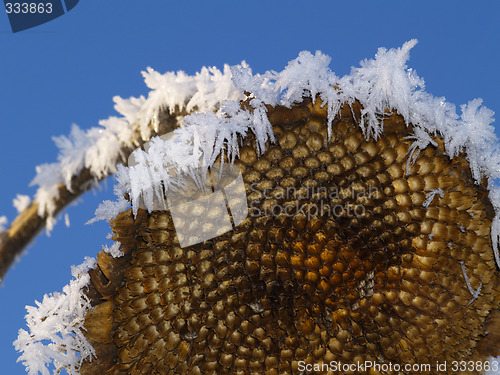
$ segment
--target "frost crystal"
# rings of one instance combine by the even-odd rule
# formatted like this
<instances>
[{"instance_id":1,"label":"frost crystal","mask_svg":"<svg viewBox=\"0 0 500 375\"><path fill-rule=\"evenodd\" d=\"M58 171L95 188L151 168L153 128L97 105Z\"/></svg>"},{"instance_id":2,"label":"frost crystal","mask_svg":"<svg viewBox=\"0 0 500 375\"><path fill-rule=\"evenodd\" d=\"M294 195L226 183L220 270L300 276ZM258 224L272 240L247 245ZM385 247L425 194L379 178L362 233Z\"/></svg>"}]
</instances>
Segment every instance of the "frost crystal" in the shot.
<instances>
[{"instance_id":1,"label":"frost crystal","mask_svg":"<svg viewBox=\"0 0 500 375\"><path fill-rule=\"evenodd\" d=\"M491 231L492 245L496 262L500 269L500 257L499 250L500 226L500 188L494 184L493 179L490 179L488 183L488 187L490 191L489 197L492 204L495 208L495 216L492 222L491 227Z\"/></svg>"},{"instance_id":2,"label":"frost crystal","mask_svg":"<svg viewBox=\"0 0 500 375\"><path fill-rule=\"evenodd\" d=\"M410 167L415 161L418 157L421 151L425 149L430 143L437 148L438 145L425 130L417 126L414 131L414 135L405 138L413 140L413 142L410 146L408 150L408 157L406 169L406 173L410 173Z\"/></svg>"},{"instance_id":3,"label":"frost crystal","mask_svg":"<svg viewBox=\"0 0 500 375\"><path fill-rule=\"evenodd\" d=\"M8 221L7 217L5 216L0 216L0 233L4 232L5 230L5 226L7 225Z\"/></svg>"},{"instance_id":4,"label":"frost crystal","mask_svg":"<svg viewBox=\"0 0 500 375\"><path fill-rule=\"evenodd\" d=\"M14 200L13 199L13 204L16 209L18 212L19 213L26 209L30 204L31 202L30 196L18 194Z\"/></svg>"},{"instance_id":5,"label":"frost crystal","mask_svg":"<svg viewBox=\"0 0 500 375\"><path fill-rule=\"evenodd\" d=\"M239 100L245 97L234 87L230 68L226 65L223 71L213 68L204 68L194 76L187 75L183 72L161 74L149 68L143 74L146 84L151 90L147 98L142 97L125 99L115 97L115 108L122 116L101 120L98 127L82 130L77 125L73 125L69 136L61 136L52 138L60 150L57 163L44 164L37 167L37 174L30 184L39 186L34 197L39 206L38 216L47 215L46 229L48 233L52 230L55 220L54 216L56 207L54 202L59 196L59 186L64 185L70 190L72 178L81 172L83 168L88 168L94 177L99 178L116 172L116 165L122 155L122 147L131 147L134 132L140 132L143 139L147 140L157 125L159 112L165 108L192 111L208 111L217 109L224 100Z\"/></svg>"},{"instance_id":6,"label":"frost crystal","mask_svg":"<svg viewBox=\"0 0 500 375\"><path fill-rule=\"evenodd\" d=\"M414 39L404 44L401 49L391 49L379 48L374 60L365 60L361 62L361 68L354 68L349 76L343 78L340 83L342 90L353 100L359 100L363 106L361 122L360 126L367 136L371 134L376 138L381 135L382 131L381 117L385 111L395 109L408 121L414 108L415 97L418 92L416 88L424 88L424 80L419 78L413 70L407 68L406 63L409 58L409 51L417 44L417 40Z\"/></svg>"},{"instance_id":7,"label":"frost crystal","mask_svg":"<svg viewBox=\"0 0 500 375\"><path fill-rule=\"evenodd\" d=\"M467 306L468 306L474 302L478 297L480 293L483 284L481 282L479 286L475 291L472 287L463 262L462 260L460 263L465 281L469 291L473 297Z\"/></svg>"},{"instance_id":8,"label":"frost crystal","mask_svg":"<svg viewBox=\"0 0 500 375\"><path fill-rule=\"evenodd\" d=\"M103 246L103 250L107 253L109 253L113 258L117 258L123 256L124 254L120 249L121 243L116 241L116 242L113 243L111 247L107 247L106 245Z\"/></svg>"},{"instance_id":9,"label":"frost crystal","mask_svg":"<svg viewBox=\"0 0 500 375\"><path fill-rule=\"evenodd\" d=\"M93 349L82 333L85 314L90 307L90 303L82 291L89 282L90 277L87 271L97 263L91 258L86 258L85 262L79 266L72 268L73 280L63 288L63 292L45 295L42 302L35 301L38 307L26 306L27 312L26 319L29 331L20 328L18 337L14 344L16 350L22 353L17 361L22 361L30 375L39 374L46 375L50 374L49 367L51 363L55 368L54 373L64 369L70 374L76 374L83 360L95 354Z\"/></svg>"},{"instance_id":10,"label":"frost crystal","mask_svg":"<svg viewBox=\"0 0 500 375\"><path fill-rule=\"evenodd\" d=\"M437 188L439 189L430 189L426 196L426 198L422 205L424 208L428 208L431 203L436 195L438 195L442 198L444 197L443 192L441 188Z\"/></svg>"}]
</instances>

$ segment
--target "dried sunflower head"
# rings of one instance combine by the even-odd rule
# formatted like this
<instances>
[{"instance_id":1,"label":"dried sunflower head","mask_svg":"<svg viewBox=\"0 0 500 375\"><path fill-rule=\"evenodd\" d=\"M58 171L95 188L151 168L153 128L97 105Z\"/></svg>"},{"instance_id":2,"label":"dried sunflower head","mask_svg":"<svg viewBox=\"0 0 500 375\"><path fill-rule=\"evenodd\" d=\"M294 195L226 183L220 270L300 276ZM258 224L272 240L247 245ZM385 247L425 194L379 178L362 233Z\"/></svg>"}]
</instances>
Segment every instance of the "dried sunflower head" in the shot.
<instances>
[{"instance_id":1,"label":"dried sunflower head","mask_svg":"<svg viewBox=\"0 0 500 375\"><path fill-rule=\"evenodd\" d=\"M243 176L249 215L230 231L196 244L181 248L171 210L121 212L112 223L114 237L124 255L116 259L104 252L98 253L98 267L89 271L92 280L86 293L95 307L86 314L85 335L96 350L96 360L82 364L81 374L94 374L101 371L117 374L277 374L314 373L314 369L305 365L340 363L430 364L434 370L438 361L483 361L500 353L500 286L490 233L494 213L485 181L476 185L464 154L449 158L439 134L418 154L413 153L412 127L397 112L385 112L382 134L376 139L366 137L360 126L364 108L358 103L345 104L333 121L329 135L327 110L318 99L307 98L291 107L266 107L276 143L267 143L261 156L255 135L246 133L234 164ZM186 209L183 219L195 226L207 220ZM220 211L213 216L212 223L220 219ZM223 203L231 213L229 200Z\"/></svg>"},{"instance_id":2,"label":"dried sunflower head","mask_svg":"<svg viewBox=\"0 0 500 375\"><path fill-rule=\"evenodd\" d=\"M86 272L92 258L72 272L77 279L30 311L26 318L31 332L21 331L15 344L30 371L45 370L47 361L72 373L159 374L260 374L461 372L480 373L499 365L486 359L499 354L500 325L499 290L500 189L491 183L500 176L500 153L491 125L494 115L476 99L463 106L460 118L454 106L423 91L423 81L406 64L414 39L398 49L379 49L374 60L366 60L346 77L338 78L329 68L329 56L302 52L283 71L254 75L245 64L224 70L224 75L187 77L173 74L148 76L149 86L154 88L146 100L130 100L123 112L133 139L121 139L127 145L141 145L153 131L163 134L184 117L184 125L165 141L150 140L148 152L135 151L137 166L117 168L117 203L105 202L96 210L96 219L110 219L115 241L111 253L102 252L97 255L97 267ZM88 176L101 177L104 165L112 171L119 155L112 153L106 163L87 169ZM182 92L176 97L166 96L162 88L173 84ZM38 203L41 207L55 203L49 195ZM109 132L97 141L106 143ZM184 116L197 108L202 112Z\"/></svg>"}]
</instances>

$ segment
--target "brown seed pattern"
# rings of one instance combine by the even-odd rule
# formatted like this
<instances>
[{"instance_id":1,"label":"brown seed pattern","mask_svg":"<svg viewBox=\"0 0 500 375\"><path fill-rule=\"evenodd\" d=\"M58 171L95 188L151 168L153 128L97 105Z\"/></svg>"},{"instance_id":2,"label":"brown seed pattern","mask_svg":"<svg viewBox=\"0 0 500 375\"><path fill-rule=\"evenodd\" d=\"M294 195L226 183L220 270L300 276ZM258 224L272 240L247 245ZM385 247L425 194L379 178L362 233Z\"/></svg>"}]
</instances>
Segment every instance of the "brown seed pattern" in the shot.
<instances>
[{"instance_id":1,"label":"brown seed pattern","mask_svg":"<svg viewBox=\"0 0 500 375\"><path fill-rule=\"evenodd\" d=\"M466 160L461 156L451 160L444 155L442 141L424 150L408 172L406 166L411 130L397 113L384 118L384 135L376 140L366 140L357 123L360 113L359 105L343 109L328 140L325 109L309 100L291 109L268 109L277 142L258 158L253 136L246 136L236 163L242 172L251 214L234 230L197 245L180 248L169 211L139 212L135 219L129 210L120 214L112 224L115 240L121 242L122 258L114 259L101 252L98 256L99 267L91 272L91 284L88 293L97 309L87 314L86 335L99 353L96 361L83 364L82 374L103 371L118 374L298 374L300 363L358 362L429 363L434 368L436 361L485 360L491 355L499 355L498 334L500 330L499 295L499 275L493 257L490 235L492 212L484 182L480 187L473 183ZM473 301L462 272L462 261L473 289L482 288L478 298ZM422 206L432 188L443 190L443 196L436 194L427 208ZM196 217L186 212L186 219L196 225Z\"/></svg>"}]
</instances>

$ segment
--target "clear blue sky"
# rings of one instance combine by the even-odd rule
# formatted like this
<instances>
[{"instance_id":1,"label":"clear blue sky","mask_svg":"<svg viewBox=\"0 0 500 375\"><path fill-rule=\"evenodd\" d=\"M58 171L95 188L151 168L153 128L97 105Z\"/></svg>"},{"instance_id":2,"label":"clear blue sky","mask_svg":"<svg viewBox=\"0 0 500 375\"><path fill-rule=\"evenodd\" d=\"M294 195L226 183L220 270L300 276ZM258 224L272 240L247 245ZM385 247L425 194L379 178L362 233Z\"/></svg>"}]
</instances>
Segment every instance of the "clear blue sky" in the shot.
<instances>
[{"instance_id":1,"label":"clear blue sky","mask_svg":"<svg viewBox=\"0 0 500 375\"><path fill-rule=\"evenodd\" d=\"M38 164L55 161L57 151L50 137L69 133L71 124L76 123L84 129L97 125L98 120L114 114L112 96L126 97L147 94L140 71L150 66L161 72L181 69L192 75L204 65L222 67L223 63L236 64L245 59L256 73L271 69L280 70L302 50L320 50L332 57L332 69L339 75L346 74L363 59L373 57L379 47L398 47L411 38L417 38L420 42L413 50L409 64L426 82L427 91L458 105L481 96L486 106L500 113L500 75L498 71L500 56L500 1L368 1L362 2L248 1L82 0L72 11L50 23L12 35L4 9L0 3L0 158L0 216L6 215L10 221L17 215L11 201L18 193L32 195L35 189L28 187ZM72 225L68 228L60 220L50 237L40 235L8 274L0 291L0 374L25 374L24 366L16 363L17 354L12 345L19 328L24 328L25 305L32 305L46 293L60 291L70 278L70 265L82 263L84 256L94 256L107 242L108 224L104 222L86 226L99 202L111 198L112 179L103 190L86 194L77 205L67 209Z\"/></svg>"}]
</instances>

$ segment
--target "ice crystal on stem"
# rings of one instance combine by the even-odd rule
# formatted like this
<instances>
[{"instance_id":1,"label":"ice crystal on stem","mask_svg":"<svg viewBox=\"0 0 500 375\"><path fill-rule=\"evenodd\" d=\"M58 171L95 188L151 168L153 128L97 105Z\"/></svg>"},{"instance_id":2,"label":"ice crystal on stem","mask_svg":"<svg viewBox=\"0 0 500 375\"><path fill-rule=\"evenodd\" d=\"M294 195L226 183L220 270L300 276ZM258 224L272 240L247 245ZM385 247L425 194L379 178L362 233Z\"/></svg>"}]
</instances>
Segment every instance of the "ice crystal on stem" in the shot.
<instances>
[{"instance_id":1,"label":"ice crystal on stem","mask_svg":"<svg viewBox=\"0 0 500 375\"><path fill-rule=\"evenodd\" d=\"M94 351L92 347L88 342L82 332L85 314L90 307L90 303L83 293L83 288L88 284L90 277L87 270L95 266L95 259L87 258L84 263L77 267L72 268L73 279L63 289L62 293L57 292L49 295L45 295L41 303L35 300L36 307L30 306L26 307L28 313L26 317L28 331L20 328L18 338L14 343L16 350L22 352L18 360L24 363L29 374L41 374L46 375L50 374L49 367L53 365L55 374L64 369L70 374L76 374L83 360L93 355Z\"/></svg>"}]
</instances>

